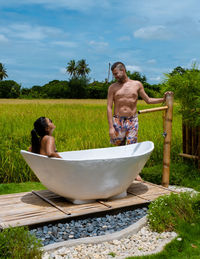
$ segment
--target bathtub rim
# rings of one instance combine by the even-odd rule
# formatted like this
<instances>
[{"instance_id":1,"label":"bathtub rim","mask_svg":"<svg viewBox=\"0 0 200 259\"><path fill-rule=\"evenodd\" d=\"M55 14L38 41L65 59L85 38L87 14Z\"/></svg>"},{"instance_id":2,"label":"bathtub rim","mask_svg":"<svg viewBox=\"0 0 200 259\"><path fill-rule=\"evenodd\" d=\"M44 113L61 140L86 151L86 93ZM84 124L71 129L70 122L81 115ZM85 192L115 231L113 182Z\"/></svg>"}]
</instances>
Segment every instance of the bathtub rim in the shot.
<instances>
[{"instance_id":1,"label":"bathtub rim","mask_svg":"<svg viewBox=\"0 0 200 259\"><path fill-rule=\"evenodd\" d=\"M151 144L147 150L144 150L144 152L137 155L136 154L124 156L123 157L107 158L101 158L95 157L97 158L83 159L70 159L62 158L50 157L43 155L39 154L24 150L20 150L21 155L25 154L32 155L38 157L54 160L62 161L75 162L87 162L105 160L107 161L117 159L128 158L139 157L151 152L154 150L154 143L151 141L142 141L142 142L121 146L108 147L91 149L75 150L60 152L57 153L60 154L62 157L62 153L73 152L77 152L82 151L80 152L95 150L111 149L116 148L114 149L119 149L125 146L128 146L130 149L132 145L143 143L149 143Z\"/></svg>"}]
</instances>

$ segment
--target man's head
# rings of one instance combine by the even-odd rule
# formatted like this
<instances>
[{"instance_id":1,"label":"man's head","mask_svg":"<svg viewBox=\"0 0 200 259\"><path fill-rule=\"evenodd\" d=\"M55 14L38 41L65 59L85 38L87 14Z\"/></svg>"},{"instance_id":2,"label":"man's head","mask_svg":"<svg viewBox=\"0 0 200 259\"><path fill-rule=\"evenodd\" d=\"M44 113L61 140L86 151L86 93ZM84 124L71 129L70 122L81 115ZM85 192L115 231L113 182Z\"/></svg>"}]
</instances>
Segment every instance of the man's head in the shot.
<instances>
[{"instance_id":1,"label":"man's head","mask_svg":"<svg viewBox=\"0 0 200 259\"><path fill-rule=\"evenodd\" d=\"M121 62L115 62L111 67L111 69L112 73L114 69L117 68L121 70L124 69L126 72L126 68L125 65Z\"/></svg>"},{"instance_id":2,"label":"man's head","mask_svg":"<svg viewBox=\"0 0 200 259\"><path fill-rule=\"evenodd\" d=\"M118 82L120 83L124 83L127 79L126 69L124 64L121 62L116 62L111 66L111 70L113 74L113 75Z\"/></svg>"}]
</instances>

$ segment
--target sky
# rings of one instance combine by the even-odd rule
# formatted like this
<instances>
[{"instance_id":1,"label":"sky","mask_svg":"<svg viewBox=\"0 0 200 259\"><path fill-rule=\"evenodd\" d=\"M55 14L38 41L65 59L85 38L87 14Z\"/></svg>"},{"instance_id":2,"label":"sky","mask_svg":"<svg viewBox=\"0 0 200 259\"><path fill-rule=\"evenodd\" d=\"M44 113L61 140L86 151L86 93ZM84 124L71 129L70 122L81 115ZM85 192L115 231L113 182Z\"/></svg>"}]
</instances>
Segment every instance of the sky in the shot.
<instances>
[{"instance_id":1,"label":"sky","mask_svg":"<svg viewBox=\"0 0 200 259\"><path fill-rule=\"evenodd\" d=\"M0 62L5 66L8 76L7 80L14 80L24 88L36 85L43 85L53 80L69 80L66 70L68 62L73 59L77 61L84 58L91 69L89 76L92 80L104 81L108 74L109 64L121 60L132 73L136 71L146 76L148 82L152 84L161 83L164 77L164 73L168 73L178 66L189 68L195 62L199 65L200 51L200 1L195 0L113 0L8 0L0 0Z\"/></svg>"}]
</instances>

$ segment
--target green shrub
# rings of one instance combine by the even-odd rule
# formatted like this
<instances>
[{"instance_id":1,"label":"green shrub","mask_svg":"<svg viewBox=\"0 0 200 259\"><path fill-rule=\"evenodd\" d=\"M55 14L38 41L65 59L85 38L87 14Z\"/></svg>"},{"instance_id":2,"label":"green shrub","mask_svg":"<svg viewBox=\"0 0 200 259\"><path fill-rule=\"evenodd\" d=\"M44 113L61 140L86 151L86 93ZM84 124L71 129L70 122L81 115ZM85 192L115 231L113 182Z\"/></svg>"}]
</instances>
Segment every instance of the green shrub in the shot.
<instances>
[{"instance_id":1,"label":"green shrub","mask_svg":"<svg viewBox=\"0 0 200 259\"><path fill-rule=\"evenodd\" d=\"M200 199L200 195L192 195L189 191L184 193L176 194L172 193L169 195L165 195L160 197L154 201L149 205L148 218L149 224L151 229L158 232L171 231L175 230L179 222L182 221L190 223L194 222L200 215L199 208Z\"/></svg>"},{"instance_id":2,"label":"green shrub","mask_svg":"<svg viewBox=\"0 0 200 259\"><path fill-rule=\"evenodd\" d=\"M167 91L169 90L174 92L174 95L175 99L179 101L180 105L180 107L179 112L182 114L183 122L192 126L196 126L200 125L200 71L197 66L196 64L193 64L191 69L183 69L181 70L179 66L179 68L174 70L173 73L167 74L165 74L165 78L164 82L163 91Z\"/></svg>"},{"instance_id":3,"label":"green shrub","mask_svg":"<svg viewBox=\"0 0 200 259\"><path fill-rule=\"evenodd\" d=\"M38 258L36 259L42 258L42 250L40 249L42 246L41 241L37 239L34 235L30 234L30 233L26 227L17 227L13 228L4 229L4 230L0 232L0 258L4 258L8 259L12 258L19 259L27 259Z\"/></svg>"}]
</instances>

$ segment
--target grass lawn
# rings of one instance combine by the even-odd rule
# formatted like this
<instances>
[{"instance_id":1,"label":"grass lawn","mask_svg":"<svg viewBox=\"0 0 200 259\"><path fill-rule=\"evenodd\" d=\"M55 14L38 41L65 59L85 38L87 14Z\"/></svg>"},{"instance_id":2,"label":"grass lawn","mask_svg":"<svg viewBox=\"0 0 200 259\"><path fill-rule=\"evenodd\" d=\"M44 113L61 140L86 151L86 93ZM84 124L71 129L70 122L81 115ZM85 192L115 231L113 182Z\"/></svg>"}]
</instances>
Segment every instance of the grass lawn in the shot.
<instances>
[{"instance_id":1,"label":"grass lawn","mask_svg":"<svg viewBox=\"0 0 200 259\"><path fill-rule=\"evenodd\" d=\"M34 190L38 190L47 189L39 182L25 182L23 183L14 183L4 184L0 184L0 195L4 194L17 193L24 192L28 192Z\"/></svg>"}]
</instances>

